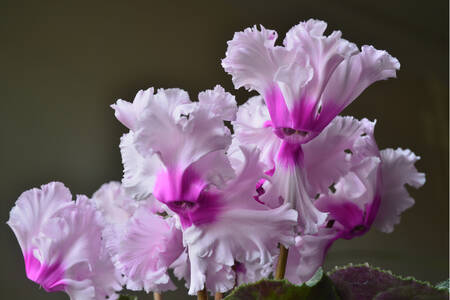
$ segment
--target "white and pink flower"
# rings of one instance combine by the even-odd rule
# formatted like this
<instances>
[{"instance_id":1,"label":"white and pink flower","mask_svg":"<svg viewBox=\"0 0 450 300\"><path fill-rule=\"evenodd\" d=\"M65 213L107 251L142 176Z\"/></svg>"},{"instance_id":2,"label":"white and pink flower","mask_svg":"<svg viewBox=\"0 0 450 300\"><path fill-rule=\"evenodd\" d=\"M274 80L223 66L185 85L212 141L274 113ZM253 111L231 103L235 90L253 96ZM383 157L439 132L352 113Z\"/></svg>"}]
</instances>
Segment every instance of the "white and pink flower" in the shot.
<instances>
[{"instance_id":1,"label":"white and pink flower","mask_svg":"<svg viewBox=\"0 0 450 300\"><path fill-rule=\"evenodd\" d=\"M328 24L322 21L310 19L291 28L287 34L282 46L276 46L277 32L262 27L258 30L256 26L236 33L228 45L226 55L221 64L230 75L236 88L244 87L250 90L256 90L265 100L271 119L271 127L280 138L301 143L306 143L317 135L347 106L370 85L376 81L395 77L400 65L397 59L389 55L386 51L378 50L371 46L363 46L360 52L354 44L341 38L341 31L334 31L328 36L323 35Z\"/></svg>"},{"instance_id":2,"label":"white and pink flower","mask_svg":"<svg viewBox=\"0 0 450 300\"><path fill-rule=\"evenodd\" d=\"M32 189L25 192L20 196L10 213L8 224L14 231L24 256L26 273L28 278L42 286L47 291L65 291L73 300L98 299L116 299L118 295L114 292L122 289L119 279L119 275L114 266L102 240L102 231L104 227L103 219L90 200L84 196L77 196L77 201L72 201L72 196L70 192L62 183L52 182L38 189Z\"/></svg>"},{"instance_id":3,"label":"white and pink flower","mask_svg":"<svg viewBox=\"0 0 450 300\"><path fill-rule=\"evenodd\" d=\"M231 133L222 121L235 119L237 107L233 96L218 86L213 90L206 91L199 94L199 102L191 102L185 92L180 90L160 90L156 93L139 93L133 104L117 103L115 108L120 120L127 120L124 124L131 124L129 133L122 138L121 147L125 171L123 183L137 197L148 196L151 192L157 200L165 204L170 215L174 214L179 221L183 232L183 240L187 249L185 254L190 263L190 272L176 272L182 274L189 274L190 289L189 293L194 294L206 286L212 292L225 292L235 285L234 265L250 263L256 271L259 265L263 268L272 263L279 242L289 246L294 243L293 229L297 216L288 204L272 209L258 202L253 198L254 186L264 176L263 167L259 160L259 151L245 148L236 149L242 153L241 160L235 160L232 167L226 152L231 143ZM143 107L140 103L145 103L145 108L138 115L134 115L134 110L119 109L123 107ZM140 99L145 94L146 100Z\"/></svg>"}]
</instances>

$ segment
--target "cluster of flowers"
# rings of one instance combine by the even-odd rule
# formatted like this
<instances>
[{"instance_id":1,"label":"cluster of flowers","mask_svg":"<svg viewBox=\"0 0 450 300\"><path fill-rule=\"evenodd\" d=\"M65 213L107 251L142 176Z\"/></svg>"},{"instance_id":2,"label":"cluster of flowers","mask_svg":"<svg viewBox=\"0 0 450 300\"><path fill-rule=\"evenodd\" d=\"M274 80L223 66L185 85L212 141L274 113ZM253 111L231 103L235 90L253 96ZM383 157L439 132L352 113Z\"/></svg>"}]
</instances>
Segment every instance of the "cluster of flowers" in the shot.
<instances>
[{"instance_id":1,"label":"cluster of flowers","mask_svg":"<svg viewBox=\"0 0 450 300\"><path fill-rule=\"evenodd\" d=\"M23 252L27 276L48 291L65 291L74 299L115 299L122 288L159 292L175 288L167 272L171 269L176 277L185 281L191 295L205 289L211 292L225 292L242 283L253 282L273 273L281 245L289 249L286 278L295 284L308 281L322 264L329 248L338 238L349 239L366 233L372 226L384 232L391 232L400 219L400 214L415 203L405 188L405 184L418 188L425 183L425 175L417 171L414 165L419 158L409 150L395 149L379 150L374 139L375 122L337 115L374 81L395 77L400 62L385 52L366 45L360 50L342 37L338 30L325 37L326 22L310 20L293 27L287 34L282 46L275 46L277 35L275 31L254 27L234 34L221 65L231 75L236 88L244 87L260 93L238 108L234 97L219 86L200 93L193 103L185 91L178 89L150 89L138 92L132 103L118 100L112 107L118 120L129 129L119 142L125 171L122 183L112 182L104 185L90 198L79 196L73 202L71 192L61 183L55 182L25 192L20 196L10 214L9 226L13 229ZM225 121L231 121L234 134L225 125Z\"/></svg>"}]
</instances>

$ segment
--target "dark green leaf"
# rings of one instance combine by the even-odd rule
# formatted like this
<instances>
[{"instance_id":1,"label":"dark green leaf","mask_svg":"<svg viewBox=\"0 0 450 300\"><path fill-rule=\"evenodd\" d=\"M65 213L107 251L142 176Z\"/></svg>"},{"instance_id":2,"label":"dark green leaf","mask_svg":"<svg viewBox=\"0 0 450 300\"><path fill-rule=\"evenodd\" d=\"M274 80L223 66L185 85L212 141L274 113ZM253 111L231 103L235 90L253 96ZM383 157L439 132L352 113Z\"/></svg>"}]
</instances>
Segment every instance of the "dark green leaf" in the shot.
<instances>
[{"instance_id":1,"label":"dark green leaf","mask_svg":"<svg viewBox=\"0 0 450 300\"><path fill-rule=\"evenodd\" d=\"M449 283L450 279L446 279L448 280L439 283L435 286L437 289L444 290L450 290Z\"/></svg>"},{"instance_id":2,"label":"dark green leaf","mask_svg":"<svg viewBox=\"0 0 450 300\"><path fill-rule=\"evenodd\" d=\"M119 299L117 300L138 300L137 296L131 295L120 295Z\"/></svg>"},{"instance_id":3,"label":"dark green leaf","mask_svg":"<svg viewBox=\"0 0 450 300\"><path fill-rule=\"evenodd\" d=\"M253 284L242 285L232 292L225 300L250 300L254 299L263 300L329 300L339 300L331 281L325 274L322 278L316 279L317 283L313 286L309 286L305 284L298 286L292 284L284 280L262 280Z\"/></svg>"},{"instance_id":4,"label":"dark green leaf","mask_svg":"<svg viewBox=\"0 0 450 300\"><path fill-rule=\"evenodd\" d=\"M350 265L342 268L338 268L328 274L342 300L370 300L375 299L379 300L392 299L396 299L400 300L405 299L424 299L443 299L441 298L426 298L429 297L434 297L442 295L434 292L438 290L428 283L419 281L411 277L404 278L400 276L393 275L391 272L371 267L367 264L362 265ZM421 296L418 298L411 298L411 295ZM423 296L418 292L424 292Z\"/></svg>"},{"instance_id":5,"label":"dark green leaf","mask_svg":"<svg viewBox=\"0 0 450 300\"><path fill-rule=\"evenodd\" d=\"M448 293L444 291L436 289L430 286L422 285L407 285L399 287L393 288L386 291L380 293L372 300L448 300Z\"/></svg>"}]
</instances>

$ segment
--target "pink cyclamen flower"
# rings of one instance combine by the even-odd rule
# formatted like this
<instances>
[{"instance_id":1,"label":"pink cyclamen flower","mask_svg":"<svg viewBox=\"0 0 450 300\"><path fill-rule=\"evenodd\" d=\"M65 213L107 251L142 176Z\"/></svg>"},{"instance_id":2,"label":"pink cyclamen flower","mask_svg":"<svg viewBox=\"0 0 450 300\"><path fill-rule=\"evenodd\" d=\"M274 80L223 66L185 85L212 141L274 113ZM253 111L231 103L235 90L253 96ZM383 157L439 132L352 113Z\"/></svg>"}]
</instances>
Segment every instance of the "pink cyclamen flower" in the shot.
<instances>
[{"instance_id":1,"label":"pink cyclamen flower","mask_svg":"<svg viewBox=\"0 0 450 300\"><path fill-rule=\"evenodd\" d=\"M300 283L309 280L323 263L327 252L335 240L342 238L347 239L363 235L373 226L383 232L392 232L394 225L399 223L400 215L403 211L412 206L414 201L409 195L405 187L406 184L418 188L426 182L424 174L418 172L414 165L419 158L409 150L389 149L378 151L373 135L375 123L364 119L359 121L350 117L338 117L315 139L305 145L304 151L306 167L313 190L317 195L314 204L319 210L328 213L327 219L315 234L296 237L296 246L291 248L286 276L291 282ZM320 173L326 169L328 173Z\"/></svg>"},{"instance_id":2,"label":"pink cyclamen flower","mask_svg":"<svg viewBox=\"0 0 450 300\"><path fill-rule=\"evenodd\" d=\"M138 93L133 103L118 102L114 107L120 121L125 120L124 125L131 124L129 133L122 138L121 149L125 169L123 183L135 196L140 197L153 194L156 199L167 206L169 214L174 214L179 221L183 232L183 241L187 248L182 257L176 261L189 260L189 271L175 263L175 274L186 276L190 286L189 293L194 294L206 286L212 292L225 292L235 285L235 272L232 267L239 263L247 263L265 266L272 262L277 250L278 241L290 246L294 242L292 228L295 223L297 215L288 204L272 209L255 201L253 197L254 186L263 174L263 169L259 162L259 151L242 148L243 158L237 166L232 166L226 153L231 141L231 134L224 124L223 120L234 120L237 108L234 98L220 87L199 94L199 102L190 102L186 92L177 89L159 90L155 95L151 92ZM127 109L121 107L137 107L136 110ZM138 114L134 112L139 109L143 108Z\"/></svg>"},{"instance_id":3,"label":"pink cyclamen flower","mask_svg":"<svg viewBox=\"0 0 450 300\"><path fill-rule=\"evenodd\" d=\"M102 239L103 221L99 213L88 198L84 196L77 196L76 202L72 201L72 194L62 183L52 182L38 189L32 189L25 192L20 196L10 213L8 224L16 235L24 256L26 273L28 278L42 286L47 291L64 291L69 294L70 298L82 300L87 299L117 299L116 291L120 290L119 275L116 271L106 250Z\"/></svg>"},{"instance_id":4,"label":"pink cyclamen flower","mask_svg":"<svg viewBox=\"0 0 450 300\"><path fill-rule=\"evenodd\" d=\"M257 187L258 195L256 198L264 205L275 208L288 202L299 213L298 222L299 232L306 234L317 232L318 228L326 219L326 214L317 209L313 204L314 195L310 190L305 168L304 156L301 144L288 142L281 139L275 134L270 124L270 115L262 97L257 96L248 100L245 104L240 106L237 115L237 119L233 123L235 133L233 142L233 146L241 144L257 147L261 154L261 160L264 164L266 177L266 180L260 181Z\"/></svg>"},{"instance_id":5,"label":"pink cyclamen flower","mask_svg":"<svg viewBox=\"0 0 450 300\"><path fill-rule=\"evenodd\" d=\"M232 75L232 79L236 88L244 87L250 90L256 90L265 99L271 118L271 125L275 133L282 139L305 143L319 134L329 123L337 115L370 85L376 81L395 77L400 65L397 59L389 55L386 51L378 50L371 46L363 46L360 52L354 44L341 38L341 31L334 31L328 36L323 35L328 24L322 21L310 19L291 28L287 34L282 46L276 46L277 32L261 27L259 31L256 27L246 29L242 32L237 32L228 44L226 55L222 62L225 71Z\"/></svg>"}]
</instances>

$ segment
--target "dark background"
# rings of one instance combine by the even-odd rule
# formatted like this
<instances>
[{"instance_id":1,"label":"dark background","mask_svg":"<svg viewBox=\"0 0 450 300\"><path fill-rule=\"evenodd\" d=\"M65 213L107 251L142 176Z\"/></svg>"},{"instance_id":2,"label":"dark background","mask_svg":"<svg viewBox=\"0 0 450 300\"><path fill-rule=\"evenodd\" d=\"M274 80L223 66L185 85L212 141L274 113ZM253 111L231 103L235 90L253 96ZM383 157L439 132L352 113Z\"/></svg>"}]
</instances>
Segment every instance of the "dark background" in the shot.
<instances>
[{"instance_id":1,"label":"dark background","mask_svg":"<svg viewBox=\"0 0 450 300\"><path fill-rule=\"evenodd\" d=\"M410 190L417 204L403 215L402 221L393 234L383 234L373 230L363 237L336 243L326 260L326 268L351 262L366 262L391 270L396 273L434 282L448 278L449 225L448 214L448 1L329 1L168 1L164 3L131 1L83 3L79 2L0 1L0 56L1 204L0 226L1 248L0 298L23 299L66 299L62 293L48 294L26 278L20 249L12 232L5 223L17 197L25 190L55 180L63 181L75 194L91 194L104 182L121 179L122 167L118 145L120 136L126 129L115 119L110 105L119 98L132 100L138 90L150 87L178 87L188 90L193 100L199 91L221 84L242 103L249 95L244 90L234 91L230 78L219 65L234 32L255 24L278 30L281 41L288 28L311 17L327 20L330 30L341 29L345 38L358 44L372 44L379 49L385 49L400 60L402 66L397 79L376 83L361 95L344 113L378 120L376 134L380 148L391 147L410 148L423 158L416 166L427 174L427 183L421 190ZM181 299L187 290L181 289L164 298Z\"/></svg>"}]
</instances>

